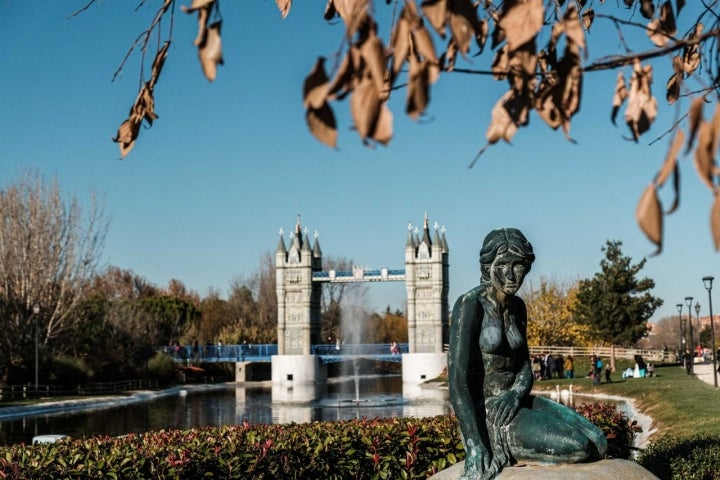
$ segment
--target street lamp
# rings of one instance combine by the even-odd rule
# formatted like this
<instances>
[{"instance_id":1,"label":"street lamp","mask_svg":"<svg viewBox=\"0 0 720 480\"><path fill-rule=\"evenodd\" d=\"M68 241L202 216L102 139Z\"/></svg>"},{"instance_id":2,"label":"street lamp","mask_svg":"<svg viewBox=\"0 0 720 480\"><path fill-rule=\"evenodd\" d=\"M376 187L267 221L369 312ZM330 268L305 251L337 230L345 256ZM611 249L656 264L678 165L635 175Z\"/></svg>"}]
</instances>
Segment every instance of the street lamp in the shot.
<instances>
[{"instance_id":1,"label":"street lamp","mask_svg":"<svg viewBox=\"0 0 720 480\"><path fill-rule=\"evenodd\" d=\"M711 295L712 283L715 278L711 276L707 276L702 279L705 287L708 292L709 306L710 317L711 327L712 349L713 359L713 368L714 386L716 390L718 388L717 369L717 352L715 342L714 324L713 317Z\"/></svg>"},{"instance_id":2,"label":"street lamp","mask_svg":"<svg viewBox=\"0 0 720 480\"><path fill-rule=\"evenodd\" d=\"M39 384L39 370L38 341L39 336L38 325L38 318L40 311L40 307L37 303L33 307L34 324L35 334L35 395L38 396Z\"/></svg>"},{"instance_id":3,"label":"street lamp","mask_svg":"<svg viewBox=\"0 0 720 480\"><path fill-rule=\"evenodd\" d=\"M701 307L698 301L697 300L694 307L696 314L697 325L698 339L698 345L701 345L701 338L700 340L701 328L699 314ZM702 356L705 357L704 352L701 352Z\"/></svg>"},{"instance_id":4,"label":"street lamp","mask_svg":"<svg viewBox=\"0 0 720 480\"><path fill-rule=\"evenodd\" d=\"M693 339L692 316L692 305L693 297L688 295L685 299L686 304L688 307L688 314L689 336L689 342L688 347L693 350L692 354L690 357L690 373L693 373L694 359L694 343Z\"/></svg>"},{"instance_id":5,"label":"street lamp","mask_svg":"<svg viewBox=\"0 0 720 480\"><path fill-rule=\"evenodd\" d=\"M684 352L682 349L683 328L682 327L682 313L683 305L680 303L676 305L676 306L678 310L679 318L679 332L678 355L678 359L682 358L682 354L683 356Z\"/></svg>"}]
</instances>

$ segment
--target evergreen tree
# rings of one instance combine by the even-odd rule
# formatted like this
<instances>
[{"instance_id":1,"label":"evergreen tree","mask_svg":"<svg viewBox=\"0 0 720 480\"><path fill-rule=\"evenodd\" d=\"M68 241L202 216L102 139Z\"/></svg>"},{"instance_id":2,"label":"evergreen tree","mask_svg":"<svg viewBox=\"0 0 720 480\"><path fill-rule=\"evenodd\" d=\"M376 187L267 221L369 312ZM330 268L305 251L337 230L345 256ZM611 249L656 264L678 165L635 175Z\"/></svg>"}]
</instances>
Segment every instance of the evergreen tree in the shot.
<instances>
[{"instance_id":1,"label":"evergreen tree","mask_svg":"<svg viewBox=\"0 0 720 480\"><path fill-rule=\"evenodd\" d=\"M622 241L607 241L603 250L606 256L600 263L601 270L591 279L581 280L578 287L577 301L573 307L573 313L578 322L588 325L595 340L599 342L630 347L647 333L647 321L663 302L660 298L655 297L649 292L655 285L654 280L647 278L638 279L637 276L645 264L645 259L633 265L630 257L624 256L621 250Z\"/></svg>"}]
</instances>

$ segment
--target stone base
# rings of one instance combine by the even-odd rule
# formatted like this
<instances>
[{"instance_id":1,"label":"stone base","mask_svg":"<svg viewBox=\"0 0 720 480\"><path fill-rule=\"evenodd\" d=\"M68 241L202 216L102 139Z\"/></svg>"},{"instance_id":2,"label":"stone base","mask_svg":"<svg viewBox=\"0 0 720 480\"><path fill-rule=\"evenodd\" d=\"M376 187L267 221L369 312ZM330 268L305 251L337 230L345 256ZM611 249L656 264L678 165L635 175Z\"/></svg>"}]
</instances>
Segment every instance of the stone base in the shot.
<instances>
[{"instance_id":1,"label":"stone base","mask_svg":"<svg viewBox=\"0 0 720 480\"><path fill-rule=\"evenodd\" d=\"M313 355L275 355L271 357L271 376L273 385L293 385L299 383L324 384L327 382L327 366L320 363L320 357Z\"/></svg>"},{"instance_id":2,"label":"stone base","mask_svg":"<svg viewBox=\"0 0 720 480\"><path fill-rule=\"evenodd\" d=\"M529 464L522 466L518 465L504 468L494 479L498 480L605 480L609 479L620 480L658 480L658 478L638 464L632 461L619 459L608 459L591 463L554 465L548 466ZM464 467L464 462L460 462L432 476L429 480L460 480Z\"/></svg>"},{"instance_id":3,"label":"stone base","mask_svg":"<svg viewBox=\"0 0 720 480\"><path fill-rule=\"evenodd\" d=\"M447 366L447 353L414 353L402 354L402 373L403 383L418 385L439 376Z\"/></svg>"}]
</instances>

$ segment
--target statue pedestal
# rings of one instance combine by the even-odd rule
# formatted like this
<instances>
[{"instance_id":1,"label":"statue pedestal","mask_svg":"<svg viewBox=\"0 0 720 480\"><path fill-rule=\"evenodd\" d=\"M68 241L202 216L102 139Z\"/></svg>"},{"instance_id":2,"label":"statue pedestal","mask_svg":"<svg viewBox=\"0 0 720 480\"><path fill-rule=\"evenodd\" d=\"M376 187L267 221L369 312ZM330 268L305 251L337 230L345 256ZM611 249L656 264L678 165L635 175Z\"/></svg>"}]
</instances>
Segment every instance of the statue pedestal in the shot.
<instances>
[{"instance_id":1,"label":"statue pedestal","mask_svg":"<svg viewBox=\"0 0 720 480\"><path fill-rule=\"evenodd\" d=\"M608 459L590 463L553 465L546 466L534 464L518 465L504 468L494 480L536 480L541 479L564 480L604 480L611 479L634 480L658 480L658 478L638 464L632 461L619 459ZM463 472L465 462L460 462L432 476L429 480L459 480Z\"/></svg>"}]
</instances>

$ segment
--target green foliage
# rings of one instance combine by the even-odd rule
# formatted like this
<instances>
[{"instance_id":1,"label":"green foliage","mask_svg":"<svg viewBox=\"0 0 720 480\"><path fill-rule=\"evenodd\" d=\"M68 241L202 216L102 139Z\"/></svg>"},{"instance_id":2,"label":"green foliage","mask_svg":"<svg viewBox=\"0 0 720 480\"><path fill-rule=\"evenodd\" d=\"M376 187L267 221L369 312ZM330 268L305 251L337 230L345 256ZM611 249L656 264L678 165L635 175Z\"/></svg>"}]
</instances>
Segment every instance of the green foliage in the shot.
<instances>
[{"instance_id":1,"label":"green foliage","mask_svg":"<svg viewBox=\"0 0 720 480\"><path fill-rule=\"evenodd\" d=\"M665 437L658 442L654 442L642 452L638 459L638 463L657 476L662 480L707 480L720 479L720 437L703 435L699 435L689 438Z\"/></svg>"},{"instance_id":2,"label":"green foliage","mask_svg":"<svg viewBox=\"0 0 720 480\"><path fill-rule=\"evenodd\" d=\"M149 378L157 380L162 383L169 383L176 379L175 361L168 355L162 352L158 352L148 361L147 368Z\"/></svg>"},{"instance_id":3,"label":"green foliage","mask_svg":"<svg viewBox=\"0 0 720 480\"><path fill-rule=\"evenodd\" d=\"M633 265L630 258L622 254L620 241L608 241L603 249L606 258L600 262L601 270L591 279L581 280L578 287L577 300L573 307L573 313L578 321L589 326L595 339L600 342L631 347L647 333L647 321L663 302L660 298L652 296L649 292L655 285L653 280L648 278L637 279L637 275L645 265L645 259Z\"/></svg>"},{"instance_id":4,"label":"green foliage","mask_svg":"<svg viewBox=\"0 0 720 480\"><path fill-rule=\"evenodd\" d=\"M51 363L49 378L50 383L55 385L72 387L87 383L93 376L93 372L83 360L78 358L67 356L60 356L53 359Z\"/></svg>"},{"instance_id":5,"label":"green foliage","mask_svg":"<svg viewBox=\"0 0 720 480\"><path fill-rule=\"evenodd\" d=\"M98 479L115 478L132 479L250 479L420 479L425 478L463 459L464 453L455 418L449 415L423 419L366 419L338 422L317 422L309 424L269 425L243 425L227 427L214 427L181 431L164 431L128 435L121 438L102 437L62 441L57 443L31 446L17 445L0 448L0 478L13 478L17 480L69 478Z\"/></svg>"},{"instance_id":6,"label":"green foliage","mask_svg":"<svg viewBox=\"0 0 720 480\"><path fill-rule=\"evenodd\" d=\"M614 406L601 402L589 404L584 403L575 409L589 420L601 430L605 436L608 442L608 456L614 458L619 458L626 459L630 458L631 450L636 433L643 431L638 425L636 421L631 421L625 414L621 412Z\"/></svg>"}]
</instances>

